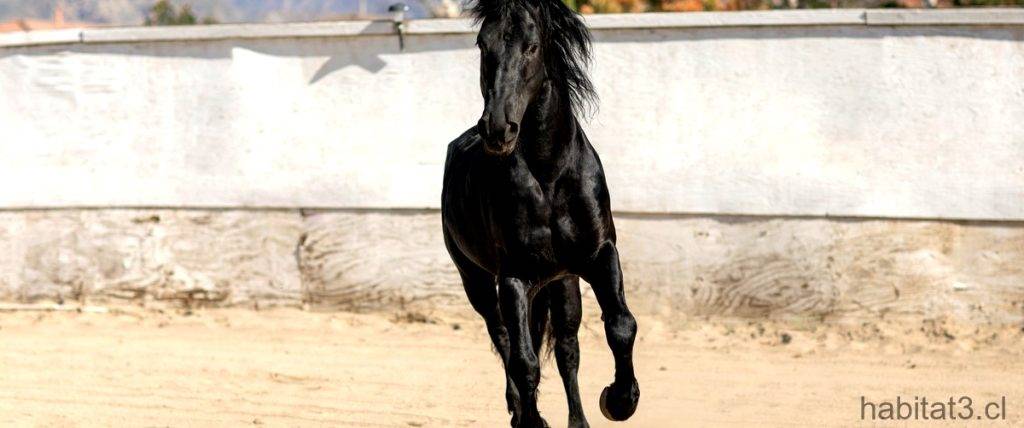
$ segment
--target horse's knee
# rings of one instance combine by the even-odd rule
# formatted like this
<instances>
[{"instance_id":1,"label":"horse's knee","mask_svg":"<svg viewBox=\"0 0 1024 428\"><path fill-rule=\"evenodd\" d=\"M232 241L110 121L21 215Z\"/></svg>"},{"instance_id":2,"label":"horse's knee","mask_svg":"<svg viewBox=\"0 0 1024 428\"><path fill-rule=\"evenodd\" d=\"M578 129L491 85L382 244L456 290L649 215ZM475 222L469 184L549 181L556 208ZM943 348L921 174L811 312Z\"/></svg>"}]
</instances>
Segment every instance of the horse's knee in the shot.
<instances>
[{"instance_id":1,"label":"horse's knee","mask_svg":"<svg viewBox=\"0 0 1024 428\"><path fill-rule=\"evenodd\" d=\"M619 313L605 315L604 320L607 337L609 344L616 350L626 350L631 349L637 333L637 324L635 319L631 313L627 311L623 311Z\"/></svg>"},{"instance_id":2,"label":"horse's knee","mask_svg":"<svg viewBox=\"0 0 1024 428\"><path fill-rule=\"evenodd\" d=\"M572 351L578 352L579 344L578 338L576 334L562 336L556 338L554 350L564 353L574 352Z\"/></svg>"},{"instance_id":3,"label":"horse's knee","mask_svg":"<svg viewBox=\"0 0 1024 428\"><path fill-rule=\"evenodd\" d=\"M540 375L539 359L530 352L525 355L518 355L511 358L509 369L512 378L518 380L520 379L526 382L525 386L531 390L535 389L539 383Z\"/></svg>"},{"instance_id":4,"label":"horse's knee","mask_svg":"<svg viewBox=\"0 0 1024 428\"><path fill-rule=\"evenodd\" d=\"M577 312L576 314L553 314L551 323L553 336L557 339L561 339L567 337L576 337L581 325L581 314Z\"/></svg>"},{"instance_id":5,"label":"horse's knee","mask_svg":"<svg viewBox=\"0 0 1024 428\"><path fill-rule=\"evenodd\" d=\"M576 335L557 339L555 346L556 361L559 371L563 377L570 374L574 376L579 366L580 361L579 350L579 344Z\"/></svg>"},{"instance_id":6,"label":"horse's knee","mask_svg":"<svg viewBox=\"0 0 1024 428\"><path fill-rule=\"evenodd\" d=\"M563 353L574 350L578 350L578 334L581 324L580 317L576 317L568 316L552 322L552 333L554 337L555 350Z\"/></svg>"}]
</instances>

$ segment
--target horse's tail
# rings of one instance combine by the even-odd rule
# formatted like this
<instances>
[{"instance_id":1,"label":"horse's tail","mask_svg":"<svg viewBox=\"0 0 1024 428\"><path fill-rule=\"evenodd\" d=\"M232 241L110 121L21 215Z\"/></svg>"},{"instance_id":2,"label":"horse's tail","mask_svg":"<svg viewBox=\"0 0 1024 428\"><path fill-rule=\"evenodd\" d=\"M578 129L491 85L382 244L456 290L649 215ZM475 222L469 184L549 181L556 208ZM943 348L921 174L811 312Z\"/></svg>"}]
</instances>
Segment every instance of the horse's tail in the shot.
<instances>
[{"instance_id":1,"label":"horse's tail","mask_svg":"<svg viewBox=\"0 0 1024 428\"><path fill-rule=\"evenodd\" d=\"M551 314L550 301L548 287L546 287L533 296L531 303L530 312L531 324L530 322L531 337L540 337L533 342L540 347L535 350L540 359L550 359L555 346L555 338L551 321Z\"/></svg>"},{"instance_id":2,"label":"horse's tail","mask_svg":"<svg viewBox=\"0 0 1024 428\"><path fill-rule=\"evenodd\" d=\"M556 342L551 321L549 316L544 330L543 349L545 349L544 354L544 359L550 360L553 354L555 347L555 342Z\"/></svg>"}]
</instances>

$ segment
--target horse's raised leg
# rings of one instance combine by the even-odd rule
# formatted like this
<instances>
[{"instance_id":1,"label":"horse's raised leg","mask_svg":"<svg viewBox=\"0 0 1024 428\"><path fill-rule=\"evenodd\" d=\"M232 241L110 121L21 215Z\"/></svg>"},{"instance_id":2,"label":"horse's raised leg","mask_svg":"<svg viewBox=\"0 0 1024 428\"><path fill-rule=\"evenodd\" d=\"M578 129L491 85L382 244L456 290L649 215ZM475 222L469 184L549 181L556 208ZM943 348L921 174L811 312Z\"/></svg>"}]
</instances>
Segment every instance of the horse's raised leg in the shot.
<instances>
[{"instance_id":1,"label":"horse's raised leg","mask_svg":"<svg viewBox=\"0 0 1024 428\"><path fill-rule=\"evenodd\" d=\"M537 406L537 388L540 380L539 359L534 349L530 332L529 303L527 293L531 283L516 278L504 277L498 280L499 305L502 319L509 338L510 352L506 367L507 372L519 393L520 417L518 426L530 428L548 426L540 416Z\"/></svg>"},{"instance_id":2,"label":"horse's raised leg","mask_svg":"<svg viewBox=\"0 0 1024 428\"><path fill-rule=\"evenodd\" d=\"M613 242L606 242L582 277L591 284L602 311L607 341L615 359L615 381L603 390L600 402L603 415L611 420L618 421L626 420L635 412L639 398L639 388L635 377L632 356L633 345L637 329L637 323L627 307L624 294L622 275L617 250Z\"/></svg>"},{"instance_id":3,"label":"horse's raised leg","mask_svg":"<svg viewBox=\"0 0 1024 428\"><path fill-rule=\"evenodd\" d=\"M568 428L578 428L589 427L583 411L577 380L577 375L580 359L579 344L577 336L581 321L582 310L579 280L576 276L550 284L546 288L550 295L551 324L555 341L555 346L554 350L559 371L566 394L569 412Z\"/></svg>"}]
</instances>

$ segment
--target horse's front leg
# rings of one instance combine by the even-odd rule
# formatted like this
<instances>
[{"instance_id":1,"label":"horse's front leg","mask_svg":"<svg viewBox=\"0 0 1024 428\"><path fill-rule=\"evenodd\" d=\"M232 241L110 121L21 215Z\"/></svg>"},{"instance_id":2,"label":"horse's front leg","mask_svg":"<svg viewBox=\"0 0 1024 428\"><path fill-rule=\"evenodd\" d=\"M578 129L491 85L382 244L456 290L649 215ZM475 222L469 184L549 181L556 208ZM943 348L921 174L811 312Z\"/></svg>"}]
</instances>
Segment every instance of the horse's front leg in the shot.
<instances>
[{"instance_id":1,"label":"horse's front leg","mask_svg":"<svg viewBox=\"0 0 1024 428\"><path fill-rule=\"evenodd\" d=\"M632 354L634 341L637 330L637 324L626 304L623 286L623 280L617 250L614 243L609 241L604 244L582 277L591 285L602 311L607 341L615 359L615 381L603 390L600 402L602 412L606 418L616 421L623 421L632 416L636 409L640 394L633 367Z\"/></svg>"},{"instance_id":2,"label":"horse's front leg","mask_svg":"<svg viewBox=\"0 0 1024 428\"><path fill-rule=\"evenodd\" d=\"M530 428L548 426L541 417L537 408L537 389L540 378L539 360L534 350L529 329L529 304L527 292L531 283L516 278L504 277L498 280L499 301L501 316L509 337L510 351L506 367L507 372L519 393L519 403L520 407L519 426Z\"/></svg>"}]
</instances>

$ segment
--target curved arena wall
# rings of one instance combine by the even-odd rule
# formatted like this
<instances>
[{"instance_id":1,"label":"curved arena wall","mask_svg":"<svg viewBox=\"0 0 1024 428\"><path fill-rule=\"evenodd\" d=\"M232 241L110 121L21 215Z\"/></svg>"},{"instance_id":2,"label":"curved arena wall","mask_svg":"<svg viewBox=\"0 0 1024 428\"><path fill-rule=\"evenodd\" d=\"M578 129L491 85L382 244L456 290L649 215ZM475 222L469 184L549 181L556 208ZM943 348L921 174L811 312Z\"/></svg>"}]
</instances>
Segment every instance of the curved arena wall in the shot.
<instances>
[{"instance_id":1,"label":"curved arena wall","mask_svg":"<svg viewBox=\"0 0 1024 428\"><path fill-rule=\"evenodd\" d=\"M663 314L870 316L890 313L935 316L948 314L984 321L1018 321L1024 314L1024 20L1024 11L983 9L930 11L823 10L819 11L616 15L587 17L596 39L593 75L602 103L586 127L607 168L631 298L639 311ZM95 29L0 35L0 177L7 185L0 195L0 294L8 299L71 298L185 299L219 303L286 302L373 309L400 306L463 307L460 285L441 244L437 210L445 144L475 122L481 110L473 29L468 20L409 21L402 51L390 22L372 22Z\"/></svg>"}]
</instances>

